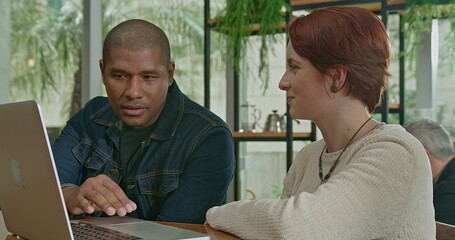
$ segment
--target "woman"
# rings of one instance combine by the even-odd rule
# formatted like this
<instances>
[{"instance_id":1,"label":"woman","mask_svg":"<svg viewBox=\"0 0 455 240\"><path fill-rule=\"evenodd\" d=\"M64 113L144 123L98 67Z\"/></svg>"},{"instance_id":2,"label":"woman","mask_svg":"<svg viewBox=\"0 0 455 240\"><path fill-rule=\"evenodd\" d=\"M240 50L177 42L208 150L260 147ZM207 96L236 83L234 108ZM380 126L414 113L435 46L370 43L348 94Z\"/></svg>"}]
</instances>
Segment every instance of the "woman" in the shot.
<instances>
[{"instance_id":1,"label":"woman","mask_svg":"<svg viewBox=\"0 0 455 240\"><path fill-rule=\"evenodd\" d=\"M290 38L287 51L287 68L279 84L280 89L286 91L291 117L313 121L322 132L323 138L304 147L298 154L285 179L281 200L269 199L250 201L239 201L210 209L207 213L207 223L213 228L231 233L246 239L435 239L435 226L432 202L432 185L430 168L424 150L417 140L405 131L401 126L379 123L370 117L386 88L390 58L390 43L382 21L369 11L354 7L333 7L314 11L308 15L298 18L289 25L288 32Z\"/></svg>"}]
</instances>

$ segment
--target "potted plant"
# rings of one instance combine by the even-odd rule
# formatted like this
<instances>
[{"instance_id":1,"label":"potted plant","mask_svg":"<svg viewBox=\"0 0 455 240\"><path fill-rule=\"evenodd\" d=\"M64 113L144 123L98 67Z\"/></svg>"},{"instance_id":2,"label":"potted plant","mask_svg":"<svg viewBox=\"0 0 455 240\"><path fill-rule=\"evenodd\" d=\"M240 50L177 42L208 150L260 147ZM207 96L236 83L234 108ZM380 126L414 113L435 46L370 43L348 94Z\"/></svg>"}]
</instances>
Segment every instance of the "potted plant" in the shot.
<instances>
[{"instance_id":1,"label":"potted plant","mask_svg":"<svg viewBox=\"0 0 455 240\"><path fill-rule=\"evenodd\" d=\"M418 53L421 48L422 37L425 32L431 32L431 24L433 19L447 19L450 24L450 30L443 42L444 47L446 51L444 52L443 60L454 60L455 52L455 0L408 0L404 11L401 23L406 43L406 48L403 54L408 58L408 64L411 69L414 65L418 57Z\"/></svg>"},{"instance_id":2,"label":"potted plant","mask_svg":"<svg viewBox=\"0 0 455 240\"><path fill-rule=\"evenodd\" d=\"M261 42L259 50L259 66L258 73L262 80L261 88L265 91L268 87L269 74L267 53L271 50L270 43L276 42L275 34L283 31L285 24L285 20L286 12L292 12L289 4L284 0L226 0L226 6L220 12L216 18L215 27L219 32L224 33L227 39L227 44L226 49L230 50L227 56L237 74L241 75L240 63L241 59L245 56L246 44L249 36L253 34L260 36Z\"/></svg>"}]
</instances>

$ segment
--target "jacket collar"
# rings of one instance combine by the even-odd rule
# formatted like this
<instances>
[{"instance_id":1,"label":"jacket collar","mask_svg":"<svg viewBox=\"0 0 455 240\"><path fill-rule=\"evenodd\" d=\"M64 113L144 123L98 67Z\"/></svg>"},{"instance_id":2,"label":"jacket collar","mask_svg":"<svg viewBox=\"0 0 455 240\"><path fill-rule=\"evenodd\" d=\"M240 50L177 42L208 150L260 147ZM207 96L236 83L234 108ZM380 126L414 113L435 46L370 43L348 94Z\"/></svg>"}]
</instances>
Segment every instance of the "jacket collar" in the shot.
<instances>
[{"instance_id":1,"label":"jacket collar","mask_svg":"<svg viewBox=\"0 0 455 240\"><path fill-rule=\"evenodd\" d=\"M184 96L177 85L176 81L174 80L173 84L169 87L168 92L168 98L165 106L160 116L156 122L150 137L157 140L165 140L170 138L175 135L176 130L180 122L183 115L184 107ZM92 121L98 124L111 127L116 126L118 129L121 125L121 123L116 115L112 109L109 103L108 104L92 115L90 118Z\"/></svg>"},{"instance_id":2,"label":"jacket collar","mask_svg":"<svg viewBox=\"0 0 455 240\"><path fill-rule=\"evenodd\" d=\"M450 161L445 167L438 177L434 182L434 186L436 186L445 181L453 176L455 176L455 157L450 160Z\"/></svg>"},{"instance_id":3,"label":"jacket collar","mask_svg":"<svg viewBox=\"0 0 455 240\"><path fill-rule=\"evenodd\" d=\"M158 140L164 140L173 137L180 122L183 115L184 109L184 96L177 85L175 79L173 83L169 88L168 93L168 98L165 106L160 116L156 122L151 134L151 138Z\"/></svg>"}]
</instances>

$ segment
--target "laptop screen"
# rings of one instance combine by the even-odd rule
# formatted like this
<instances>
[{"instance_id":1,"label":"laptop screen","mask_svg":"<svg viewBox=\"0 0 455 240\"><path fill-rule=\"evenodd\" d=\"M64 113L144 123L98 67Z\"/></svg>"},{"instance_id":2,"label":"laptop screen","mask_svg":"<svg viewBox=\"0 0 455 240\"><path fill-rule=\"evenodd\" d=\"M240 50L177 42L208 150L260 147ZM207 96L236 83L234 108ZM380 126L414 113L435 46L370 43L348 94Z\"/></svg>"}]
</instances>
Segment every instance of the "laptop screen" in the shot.
<instances>
[{"instance_id":1,"label":"laptop screen","mask_svg":"<svg viewBox=\"0 0 455 240\"><path fill-rule=\"evenodd\" d=\"M39 104L33 101L20 102L0 105L0 203L6 228L10 232L27 239L40 240L58 239L60 240L73 239L70 223L59 183L58 177L45 126L42 120ZM106 218L92 218L80 220L72 220L73 224L81 221L127 234L138 236L142 239L210 239L209 235L133 218L119 216Z\"/></svg>"},{"instance_id":2,"label":"laptop screen","mask_svg":"<svg viewBox=\"0 0 455 240\"><path fill-rule=\"evenodd\" d=\"M72 239L68 215L64 203L46 131L41 115L40 108L36 101L25 101L0 105L0 203L6 228L13 233L26 238L37 239Z\"/></svg>"}]
</instances>

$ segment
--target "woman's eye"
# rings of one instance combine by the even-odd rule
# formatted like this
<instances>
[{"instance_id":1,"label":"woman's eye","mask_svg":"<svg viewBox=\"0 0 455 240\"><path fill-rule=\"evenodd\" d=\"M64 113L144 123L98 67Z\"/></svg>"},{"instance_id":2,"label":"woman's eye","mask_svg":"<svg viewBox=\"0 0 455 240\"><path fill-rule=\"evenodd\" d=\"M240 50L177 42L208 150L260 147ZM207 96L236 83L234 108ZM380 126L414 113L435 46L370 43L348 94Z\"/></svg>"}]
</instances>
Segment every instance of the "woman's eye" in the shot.
<instances>
[{"instance_id":1,"label":"woman's eye","mask_svg":"<svg viewBox=\"0 0 455 240\"><path fill-rule=\"evenodd\" d=\"M292 64L289 64L287 65L289 69L295 69L298 67Z\"/></svg>"}]
</instances>

